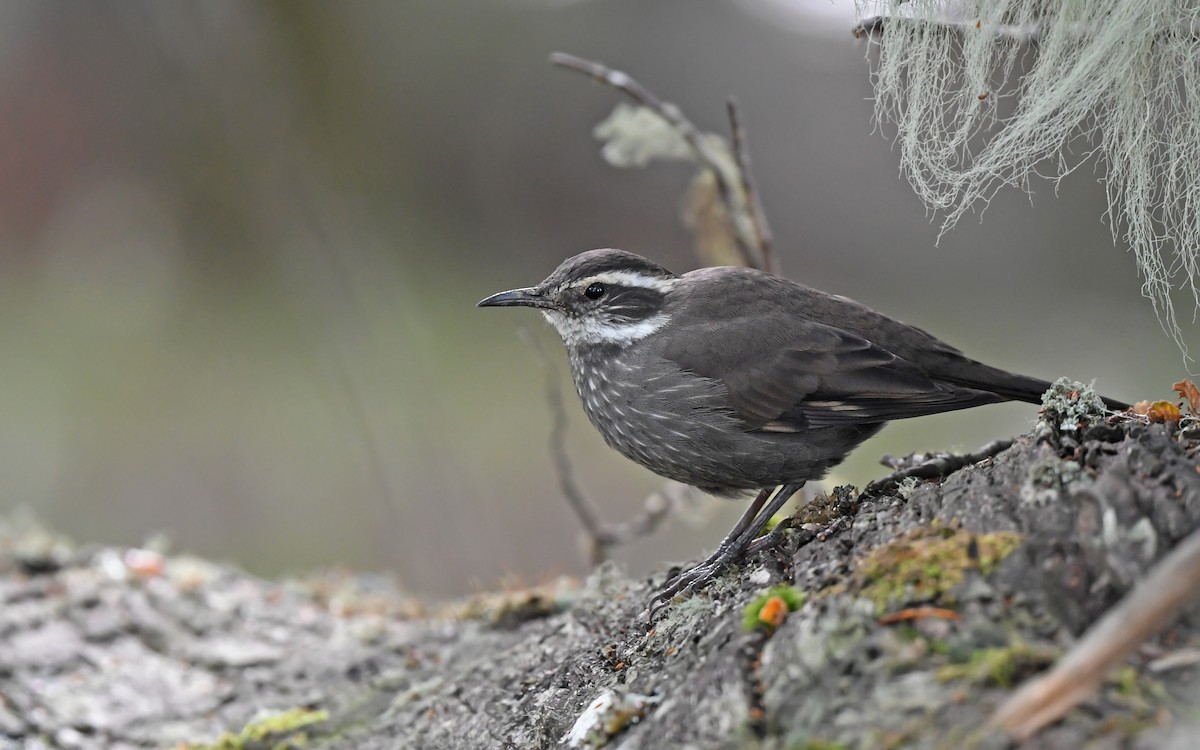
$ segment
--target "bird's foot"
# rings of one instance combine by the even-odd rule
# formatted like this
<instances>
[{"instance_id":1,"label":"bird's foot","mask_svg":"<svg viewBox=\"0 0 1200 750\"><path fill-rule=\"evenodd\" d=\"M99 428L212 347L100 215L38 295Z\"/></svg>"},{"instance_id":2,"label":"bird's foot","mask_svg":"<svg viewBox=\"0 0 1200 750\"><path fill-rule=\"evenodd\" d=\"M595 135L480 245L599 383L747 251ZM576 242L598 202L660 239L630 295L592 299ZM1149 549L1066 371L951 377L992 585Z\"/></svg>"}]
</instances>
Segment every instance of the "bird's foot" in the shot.
<instances>
[{"instance_id":1,"label":"bird's foot","mask_svg":"<svg viewBox=\"0 0 1200 750\"><path fill-rule=\"evenodd\" d=\"M670 578L663 587L656 592L649 602L647 613L648 620L652 622L656 616L678 596L685 596L698 592L710 583L731 563L739 556L733 545L719 547L717 551L703 562Z\"/></svg>"},{"instance_id":2,"label":"bird's foot","mask_svg":"<svg viewBox=\"0 0 1200 750\"><path fill-rule=\"evenodd\" d=\"M698 592L714 581L725 568L749 554L773 548L783 540L785 530L791 527L791 523L781 523L770 532L752 540L745 540L741 546L729 545L720 548L703 562L670 578L662 588L658 590L650 600L647 612L650 621L677 597L681 596L685 597Z\"/></svg>"},{"instance_id":3,"label":"bird's foot","mask_svg":"<svg viewBox=\"0 0 1200 750\"><path fill-rule=\"evenodd\" d=\"M787 531L794 528L797 522L794 517L789 517L778 522L772 530L750 541L745 550L746 555L762 551L773 549L782 543L787 535Z\"/></svg>"},{"instance_id":4,"label":"bird's foot","mask_svg":"<svg viewBox=\"0 0 1200 750\"><path fill-rule=\"evenodd\" d=\"M671 578L651 599L645 614L649 622L677 596L695 593L711 583L726 566L744 557L747 552L765 549L778 542L782 534L767 534L762 542L757 538L772 516L797 492L805 485L803 481L784 484L767 503L770 492L767 488L760 492L739 521L722 541L715 552L702 563Z\"/></svg>"}]
</instances>

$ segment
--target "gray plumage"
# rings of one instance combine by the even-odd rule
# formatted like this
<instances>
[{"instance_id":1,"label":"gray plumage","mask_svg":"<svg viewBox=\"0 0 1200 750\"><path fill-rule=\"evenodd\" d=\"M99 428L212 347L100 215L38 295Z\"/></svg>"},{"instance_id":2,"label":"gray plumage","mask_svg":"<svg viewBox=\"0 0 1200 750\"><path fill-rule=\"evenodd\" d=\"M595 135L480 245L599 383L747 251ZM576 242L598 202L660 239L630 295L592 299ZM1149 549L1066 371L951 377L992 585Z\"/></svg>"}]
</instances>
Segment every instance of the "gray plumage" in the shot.
<instances>
[{"instance_id":1,"label":"gray plumage","mask_svg":"<svg viewBox=\"0 0 1200 750\"><path fill-rule=\"evenodd\" d=\"M922 330L887 317L856 302L750 268L705 268L678 276L637 255L617 250L593 250L566 260L539 286L495 295L480 305L527 305L541 308L565 341L575 385L588 416L610 446L658 474L720 495L821 478L856 446L879 431L886 421L967 408L1009 399L1038 403L1049 382L1006 372L971 359ZM605 288L595 300L585 294L592 283Z\"/></svg>"}]
</instances>

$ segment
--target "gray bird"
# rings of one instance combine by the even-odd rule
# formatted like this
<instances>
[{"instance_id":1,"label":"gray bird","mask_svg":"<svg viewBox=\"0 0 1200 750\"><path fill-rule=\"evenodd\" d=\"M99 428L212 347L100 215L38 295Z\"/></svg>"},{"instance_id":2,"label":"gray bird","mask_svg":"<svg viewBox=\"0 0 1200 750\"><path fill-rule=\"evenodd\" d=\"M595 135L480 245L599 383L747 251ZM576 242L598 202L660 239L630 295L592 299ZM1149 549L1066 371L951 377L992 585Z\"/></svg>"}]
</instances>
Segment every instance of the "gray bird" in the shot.
<instances>
[{"instance_id":1,"label":"gray bird","mask_svg":"<svg viewBox=\"0 0 1200 750\"><path fill-rule=\"evenodd\" d=\"M1049 382L1014 374L977 362L922 330L892 319L846 297L829 294L755 269L713 266L678 275L641 256L615 249L599 249L568 258L539 285L497 293L479 302L479 306L524 306L539 309L565 342L575 386L589 419L611 447L655 473L714 494L732 496L757 490L756 499L709 559L669 581L653 600L661 605L680 592L696 590L747 549L771 517L808 481L819 479L889 421L1013 400L1039 404ZM1126 404L1105 399L1110 409L1126 409Z\"/></svg>"}]
</instances>

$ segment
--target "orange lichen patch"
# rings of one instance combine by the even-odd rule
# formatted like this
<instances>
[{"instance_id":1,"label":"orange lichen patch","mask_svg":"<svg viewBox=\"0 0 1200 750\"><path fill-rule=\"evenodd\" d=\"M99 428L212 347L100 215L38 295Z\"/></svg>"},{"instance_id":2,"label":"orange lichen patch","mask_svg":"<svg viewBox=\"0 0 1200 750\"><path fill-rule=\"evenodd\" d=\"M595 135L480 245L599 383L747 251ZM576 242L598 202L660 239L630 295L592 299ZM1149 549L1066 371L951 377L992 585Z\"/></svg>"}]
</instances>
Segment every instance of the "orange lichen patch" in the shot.
<instances>
[{"instance_id":1,"label":"orange lichen patch","mask_svg":"<svg viewBox=\"0 0 1200 750\"><path fill-rule=\"evenodd\" d=\"M764 604L758 615L758 620L772 629L776 628L786 620L788 613L788 606L781 596L773 596Z\"/></svg>"},{"instance_id":2,"label":"orange lichen patch","mask_svg":"<svg viewBox=\"0 0 1200 750\"><path fill-rule=\"evenodd\" d=\"M760 628L764 628L771 632L778 628L786 619L789 612L794 611L803 605L806 599L805 593L788 585L781 585L770 589L754 599L744 610L743 629L748 632Z\"/></svg>"}]
</instances>

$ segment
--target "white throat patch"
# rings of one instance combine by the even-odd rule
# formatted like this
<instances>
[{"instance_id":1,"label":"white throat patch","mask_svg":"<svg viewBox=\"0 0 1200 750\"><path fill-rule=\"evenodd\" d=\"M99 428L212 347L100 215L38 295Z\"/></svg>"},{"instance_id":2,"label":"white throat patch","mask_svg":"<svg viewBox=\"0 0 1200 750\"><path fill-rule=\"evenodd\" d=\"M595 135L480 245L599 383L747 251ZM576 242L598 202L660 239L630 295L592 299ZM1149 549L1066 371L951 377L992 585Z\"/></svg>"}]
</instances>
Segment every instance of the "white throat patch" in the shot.
<instances>
[{"instance_id":1,"label":"white throat patch","mask_svg":"<svg viewBox=\"0 0 1200 750\"><path fill-rule=\"evenodd\" d=\"M587 317L583 318L570 317L554 311L543 311L544 317L556 330L566 344L607 344L628 345L640 340L656 332L667 323L668 317L664 314L659 314L640 321L621 324L608 323Z\"/></svg>"}]
</instances>

